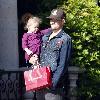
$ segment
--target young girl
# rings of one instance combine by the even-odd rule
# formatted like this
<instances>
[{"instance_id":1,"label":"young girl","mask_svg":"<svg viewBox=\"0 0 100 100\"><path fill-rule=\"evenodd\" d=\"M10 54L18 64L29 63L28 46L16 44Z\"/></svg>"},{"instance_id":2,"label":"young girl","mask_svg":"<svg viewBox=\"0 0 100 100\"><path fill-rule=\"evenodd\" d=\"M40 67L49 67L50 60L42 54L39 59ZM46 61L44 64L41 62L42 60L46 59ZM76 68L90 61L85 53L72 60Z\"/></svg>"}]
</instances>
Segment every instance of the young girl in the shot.
<instances>
[{"instance_id":1,"label":"young girl","mask_svg":"<svg viewBox=\"0 0 100 100\"><path fill-rule=\"evenodd\" d=\"M25 56L26 62L29 61L31 55L32 56L34 54L38 56L39 57L41 45L41 40L42 36L50 30L50 28L43 30L40 31L39 29L39 25L40 25L42 21L41 20L39 17L36 17L29 13L30 14L25 14L22 18L23 22L25 25L25 27L24 28L28 30L26 31L28 32L24 33L22 40L22 47L25 52Z\"/></svg>"}]
</instances>

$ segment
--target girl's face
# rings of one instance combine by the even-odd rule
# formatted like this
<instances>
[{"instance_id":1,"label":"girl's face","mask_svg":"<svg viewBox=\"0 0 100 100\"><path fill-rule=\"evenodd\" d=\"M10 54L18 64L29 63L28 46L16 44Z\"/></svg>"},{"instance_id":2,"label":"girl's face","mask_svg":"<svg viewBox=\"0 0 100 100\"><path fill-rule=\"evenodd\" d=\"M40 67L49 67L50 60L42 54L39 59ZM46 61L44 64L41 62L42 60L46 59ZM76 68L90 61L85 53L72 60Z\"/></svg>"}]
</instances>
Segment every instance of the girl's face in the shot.
<instances>
[{"instance_id":1,"label":"girl's face","mask_svg":"<svg viewBox=\"0 0 100 100\"><path fill-rule=\"evenodd\" d=\"M28 32L32 32L36 33L37 32L39 27L39 23L33 19L31 18L30 18L27 23L27 26L26 26L28 30Z\"/></svg>"}]
</instances>

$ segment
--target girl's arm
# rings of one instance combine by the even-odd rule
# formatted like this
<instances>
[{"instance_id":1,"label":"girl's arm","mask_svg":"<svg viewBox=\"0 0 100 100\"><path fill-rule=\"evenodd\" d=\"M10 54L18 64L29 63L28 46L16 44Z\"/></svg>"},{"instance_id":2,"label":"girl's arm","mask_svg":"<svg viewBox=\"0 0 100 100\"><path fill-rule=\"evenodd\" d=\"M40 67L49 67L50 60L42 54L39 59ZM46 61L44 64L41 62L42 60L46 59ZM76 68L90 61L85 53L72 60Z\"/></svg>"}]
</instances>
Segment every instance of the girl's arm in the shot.
<instances>
[{"instance_id":1,"label":"girl's arm","mask_svg":"<svg viewBox=\"0 0 100 100\"><path fill-rule=\"evenodd\" d=\"M26 51L28 55L32 54L33 52L27 48L23 49Z\"/></svg>"},{"instance_id":2,"label":"girl's arm","mask_svg":"<svg viewBox=\"0 0 100 100\"><path fill-rule=\"evenodd\" d=\"M22 47L24 51L26 47L27 48L28 48L27 44L28 46L27 41L28 41L27 37L27 33L24 33L23 37L22 38Z\"/></svg>"},{"instance_id":3,"label":"girl's arm","mask_svg":"<svg viewBox=\"0 0 100 100\"><path fill-rule=\"evenodd\" d=\"M40 31L42 36L46 34L48 34L49 31L51 31L51 28L48 28Z\"/></svg>"},{"instance_id":4,"label":"girl's arm","mask_svg":"<svg viewBox=\"0 0 100 100\"><path fill-rule=\"evenodd\" d=\"M32 51L28 49L27 38L27 33L24 33L22 40L22 47L24 51L25 49L25 53L26 51L29 56L32 52Z\"/></svg>"}]
</instances>

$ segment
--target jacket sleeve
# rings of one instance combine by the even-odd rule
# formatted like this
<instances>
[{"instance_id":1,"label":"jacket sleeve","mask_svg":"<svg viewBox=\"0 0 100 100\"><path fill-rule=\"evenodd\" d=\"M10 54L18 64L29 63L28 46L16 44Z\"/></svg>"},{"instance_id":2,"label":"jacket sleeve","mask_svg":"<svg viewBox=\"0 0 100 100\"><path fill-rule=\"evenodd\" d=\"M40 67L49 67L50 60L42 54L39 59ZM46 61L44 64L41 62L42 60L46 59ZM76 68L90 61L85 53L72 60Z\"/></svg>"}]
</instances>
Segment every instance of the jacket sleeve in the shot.
<instances>
[{"instance_id":1,"label":"jacket sleeve","mask_svg":"<svg viewBox=\"0 0 100 100\"><path fill-rule=\"evenodd\" d=\"M28 48L27 43L27 34L25 32L22 38L22 47L23 49Z\"/></svg>"},{"instance_id":2,"label":"jacket sleeve","mask_svg":"<svg viewBox=\"0 0 100 100\"><path fill-rule=\"evenodd\" d=\"M46 34L50 31L51 31L51 28L48 28L40 31L42 36Z\"/></svg>"},{"instance_id":3,"label":"jacket sleeve","mask_svg":"<svg viewBox=\"0 0 100 100\"><path fill-rule=\"evenodd\" d=\"M63 72L66 66L67 67L66 65L65 67L65 63L68 63L71 53L71 51L72 43L71 38L67 38L63 44L62 45L60 52L58 64L56 71L53 73L52 83L53 81L53 88L55 88L56 87L59 80L61 76L61 75Z\"/></svg>"}]
</instances>

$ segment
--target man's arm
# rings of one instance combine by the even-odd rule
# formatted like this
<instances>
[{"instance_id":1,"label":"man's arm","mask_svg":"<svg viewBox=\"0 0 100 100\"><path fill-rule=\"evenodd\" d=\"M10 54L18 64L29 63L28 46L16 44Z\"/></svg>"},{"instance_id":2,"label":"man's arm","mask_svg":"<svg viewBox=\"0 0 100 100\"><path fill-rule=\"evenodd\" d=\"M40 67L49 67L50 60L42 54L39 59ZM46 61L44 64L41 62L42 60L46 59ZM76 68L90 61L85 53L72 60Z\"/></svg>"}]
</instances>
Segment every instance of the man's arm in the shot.
<instances>
[{"instance_id":1,"label":"man's arm","mask_svg":"<svg viewBox=\"0 0 100 100\"><path fill-rule=\"evenodd\" d=\"M60 54L59 57L60 55L59 62L57 68L57 69L53 74L53 79L52 77L53 84L53 88L55 88L56 87L61 75L63 72L64 71L64 67L68 67L66 66L65 65L66 60L68 64L68 62L70 57L71 51L71 49L72 45L71 47L72 43L71 38L69 38L66 40L65 41L62 45L61 52L60 50Z\"/></svg>"}]
</instances>

